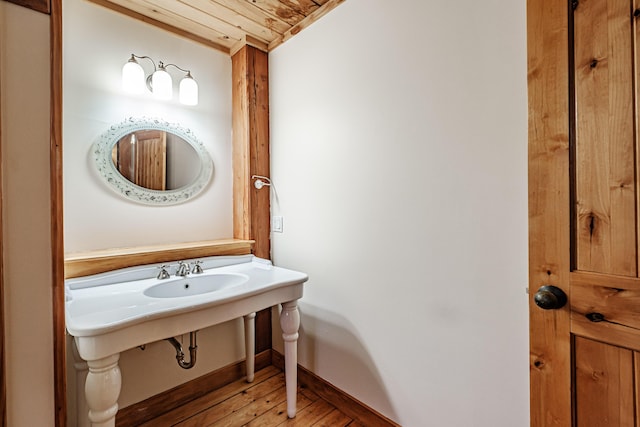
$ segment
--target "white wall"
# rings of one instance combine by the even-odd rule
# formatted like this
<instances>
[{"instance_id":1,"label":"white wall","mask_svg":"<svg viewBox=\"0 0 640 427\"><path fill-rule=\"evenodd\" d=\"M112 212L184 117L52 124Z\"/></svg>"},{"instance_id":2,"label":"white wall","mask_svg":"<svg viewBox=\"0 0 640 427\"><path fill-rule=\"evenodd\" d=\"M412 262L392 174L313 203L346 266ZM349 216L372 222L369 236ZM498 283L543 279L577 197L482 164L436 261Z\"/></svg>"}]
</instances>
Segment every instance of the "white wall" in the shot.
<instances>
[{"instance_id":1,"label":"white wall","mask_svg":"<svg viewBox=\"0 0 640 427\"><path fill-rule=\"evenodd\" d=\"M232 237L231 102L231 62L229 56L83 0L63 0L63 87L64 93L63 118L65 251L69 252L226 238ZM95 172L90 153L91 146L111 124L118 123L130 116L160 117L192 129L211 154L214 164L214 179L202 195L184 204L166 207L145 206L125 199L103 183ZM120 360L123 383L118 405L125 407L224 366L244 358L242 323L240 319L200 331L198 335L198 362L193 369L185 371L176 364L174 347L163 341L147 345L146 350L133 349L122 354ZM195 107L185 107L178 103L176 89L180 76L171 69L174 80L174 100L170 102L154 101L150 94L134 96L124 94L121 89L121 69L132 53L150 56L156 61L171 62L190 69L199 86L200 104ZM69 425L75 425L76 382L71 351L68 351L68 387ZM140 59L140 63L149 73L152 68L148 61Z\"/></svg>"},{"instance_id":2,"label":"white wall","mask_svg":"<svg viewBox=\"0 0 640 427\"><path fill-rule=\"evenodd\" d=\"M49 158L50 133L49 16L0 0L0 105L2 132L3 216L2 220L4 253L4 297L7 403L8 425L14 427L49 426L54 417L53 340L51 278L51 256Z\"/></svg>"},{"instance_id":3,"label":"white wall","mask_svg":"<svg viewBox=\"0 0 640 427\"><path fill-rule=\"evenodd\" d=\"M84 0L64 0L63 5L63 54L64 114L63 121L64 155L65 252L69 252L226 238L232 237L231 104L231 61L227 55ZM130 201L114 191L97 175L90 152L91 146L109 126L130 117L161 117L190 128L203 143L213 158L214 174L212 182L201 195L184 204L167 207L146 206ZM183 74L169 67L174 81L174 101L155 101L148 92L143 95L126 95L121 88L121 69L132 53L149 56L156 62L173 63L191 70L199 85L200 103L194 107L182 106L177 99L177 85ZM138 60L149 74L153 69L152 63L147 60Z\"/></svg>"},{"instance_id":4,"label":"white wall","mask_svg":"<svg viewBox=\"0 0 640 427\"><path fill-rule=\"evenodd\" d=\"M284 234L273 233L273 253L276 264L308 272L311 277L300 305L302 318L299 361L304 366L404 426L528 427L527 217L526 3L507 0L473 1L425 0L350 0L270 54L272 176L277 194L272 203L273 214L284 215Z\"/></svg>"}]
</instances>

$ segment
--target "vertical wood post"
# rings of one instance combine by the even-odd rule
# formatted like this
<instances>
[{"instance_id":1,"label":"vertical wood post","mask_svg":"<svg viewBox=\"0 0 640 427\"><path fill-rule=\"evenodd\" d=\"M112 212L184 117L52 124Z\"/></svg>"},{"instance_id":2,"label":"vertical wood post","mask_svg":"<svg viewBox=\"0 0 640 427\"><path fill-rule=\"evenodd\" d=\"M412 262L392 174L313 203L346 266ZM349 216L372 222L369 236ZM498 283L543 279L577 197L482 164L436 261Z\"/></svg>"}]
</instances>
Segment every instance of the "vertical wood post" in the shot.
<instances>
[{"instance_id":1,"label":"vertical wood post","mask_svg":"<svg viewBox=\"0 0 640 427\"><path fill-rule=\"evenodd\" d=\"M51 69L50 73L51 85L51 107L50 171L51 213L51 242L52 264L53 329L55 398L55 427L63 427L67 425L66 370L66 344L64 306L65 302L64 293L64 254L62 172L62 64L62 0L50 0L50 25Z\"/></svg>"},{"instance_id":2,"label":"vertical wood post","mask_svg":"<svg viewBox=\"0 0 640 427\"><path fill-rule=\"evenodd\" d=\"M0 427L7 427L6 397L6 386L4 338L4 262L3 229L3 198L2 196L3 182L2 132L2 85L3 62L0 59ZM1 22L5 16L0 16Z\"/></svg>"},{"instance_id":3,"label":"vertical wood post","mask_svg":"<svg viewBox=\"0 0 640 427\"><path fill-rule=\"evenodd\" d=\"M232 56L232 82L233 158L234 228L234 238L255 240L254 255L270 260L270 187L264 187L260 190L255 189L251 176L258 175L269 177L270 173L269 146L269 115L268 54L246 44ZM256 352L258 353L271 348L271 313L269 309L256 313Z\"/></svg>"}]
</instances>

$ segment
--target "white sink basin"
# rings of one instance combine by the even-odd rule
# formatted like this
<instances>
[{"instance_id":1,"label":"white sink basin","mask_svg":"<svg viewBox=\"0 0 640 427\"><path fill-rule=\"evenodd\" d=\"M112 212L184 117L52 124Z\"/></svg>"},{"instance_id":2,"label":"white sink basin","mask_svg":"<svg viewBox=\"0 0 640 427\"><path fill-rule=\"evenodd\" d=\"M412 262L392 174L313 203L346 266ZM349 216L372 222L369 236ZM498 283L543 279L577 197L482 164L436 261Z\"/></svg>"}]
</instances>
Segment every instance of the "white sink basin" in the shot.
<instances>
[{"instance_id":1,"label":"white sink basin","mask_svg":"<svg viewBox=\"0 0 640 427\"><path fill-rule=\"evenodd\" d=\"M167 281L166 282L151 286L143 291L144 295L155 298L173 298L197 295L218 291L246 283L249 279L247 275L234 273L222 273L200 276L192 276L180 279Z\"/></svg>"}]
</instances>

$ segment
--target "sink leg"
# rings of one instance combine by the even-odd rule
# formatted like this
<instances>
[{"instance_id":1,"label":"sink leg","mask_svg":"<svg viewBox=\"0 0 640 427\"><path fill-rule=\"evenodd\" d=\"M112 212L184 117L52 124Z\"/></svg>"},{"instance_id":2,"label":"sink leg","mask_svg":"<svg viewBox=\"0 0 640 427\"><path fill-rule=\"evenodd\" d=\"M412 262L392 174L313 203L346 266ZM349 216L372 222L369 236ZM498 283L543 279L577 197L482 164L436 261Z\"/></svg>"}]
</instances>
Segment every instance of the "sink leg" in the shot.
<instances>
[{"instance_id":1,"label":"sink leg","mask_svg":"<svg viewBox=\"0 0 640 427\"><path fill-rule=\"evenodd\" d=\"M74 362L74 367L76 371L76 423L77 427L90 427L88 415L89 408L88 407L84 390L84 384L85 386L88 372L88 364L79 355L75 341L72 338L72 351Z\"/></svg>"},{"instance_id":2,"label":"sink leg","mask_svg":"<svg viewBox=\"0 0 640 427\"><path fill-rule=\"evenodd\" d=\"M86 399L89 409L89 418L92 427L115 427L115 417L118 410L117 400L119 396L121 388L121 374L118 364L119 354L115 354L98 360L88 361L89 372L86 379L85 388Z\"/></svg>"},{"instance_id":3,"label":"sink leg","mask_svg":"<svg viewBox=\"0 0 640 427\"><path fill-rule=\"evenodd\" d=\"M280 317L280 322L284 340L285 374L287 402L287 413L289 418L294 418L296 414L297 371L297 347L298 331L300 323L300 318L297 306L297 301L291 301L282 304L282 311Z\"/></svg>"},{"instance_id":4,"label":"sink leg","mask_svg":"<svg viewBox=\"0 0 640 427\"><path fill-rule=\"evenodd\" d=\"M246 361L246 380L250 383L254 381L255 363L255 321L256 313L254 312L244 316L245 347Z\"/></svg>"}]
</instances>

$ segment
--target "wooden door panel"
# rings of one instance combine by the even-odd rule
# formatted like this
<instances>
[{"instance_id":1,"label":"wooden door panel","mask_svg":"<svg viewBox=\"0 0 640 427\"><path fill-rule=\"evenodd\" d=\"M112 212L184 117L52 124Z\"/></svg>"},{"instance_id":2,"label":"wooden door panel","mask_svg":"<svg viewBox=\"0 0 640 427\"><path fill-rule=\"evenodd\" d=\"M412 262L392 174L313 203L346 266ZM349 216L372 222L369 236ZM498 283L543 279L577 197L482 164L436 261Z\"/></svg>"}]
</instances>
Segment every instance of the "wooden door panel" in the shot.
<instances>
[{"instance_id":1,"label":"wooden door panel","mask_svg":"<svg viewBox=\"0 0 640 427\"><path fill-rule=\"evenodd\" d=\"M572 272L570 276L571 290L571 295L569 303L571 310L571 332L577 335L591 338L604 342L640 351L640 304L638 300L640 296L640 279L636 278L586 272ZM586 317L590 313L601 313L605 319L597 322L591 321Z\"/></svg>"},{"instance_id":2,"label":"wooden door panel","mask_svg":"<svg viewBox=\"0 0 640 427\"><path fill-rule=\"evenodd\" d=\"M142 187L154 190L166 190L166 167L167 161L166 132L162 131L152 132L146 130L145 135L139 135L136 150L136 178L135 183ZM142 133L138 130L137 134Z\"/></svg>"},{"instance_id":3,"label":"wooden door panel","mask_svg":"<svg viewBox=\"0 0 640 427\"><path fill-rule=\"evenodd\" d=\"M571 320L571 331L574 336L579 336L606 343L611 345L630 348L635 351L640 351L640 335L637 329L608 322L595 323L591 322L582 316L574 316Z\"/></svg>"},{"instance_id":4,"label":"wooden door panel","mask_svg":"<svg viewBox=\"0 0 640 427\"><path fill-rule=\"evenodd\" d=\"M580 0L573 16L574 39L575 129L575 257L577 270L637 276L636 243L636 192L634 124L634 85L633 72L631 2L623 0Z\"/></svg>"},{"instance_id":5,"label":"wooden door panel","mask_svg":"<svg viewBox=\"0 0 640 427\"><path fill-rule=\"evenodd\" d=\"M632 328L637 329L640 336L640 290L634 290L615 288L603 286L592 286L588 285L584 286L572 284L570 305L573 319L578 316L587 318L593 323L611 323L626 326Z\"/></svg>"},{"instance_id":6,"label":"wooden door panel","mask_svg":"<svg viewBox=\"0 0 640 427\"><path fill-rule=\"evenodd\" d=\"M635 427L634 378L634 353L630 350L579 337L576 337L574 346L575 358L575 381L576 427Z\"/></svg>"}]
</instances>

